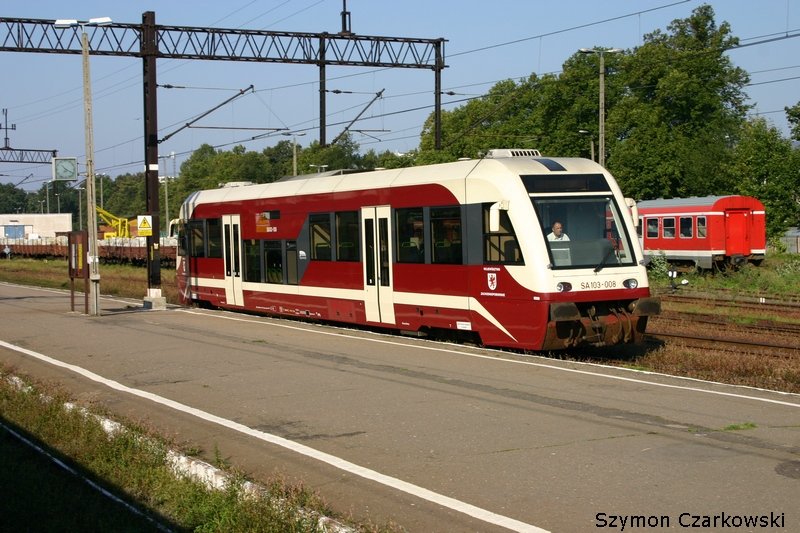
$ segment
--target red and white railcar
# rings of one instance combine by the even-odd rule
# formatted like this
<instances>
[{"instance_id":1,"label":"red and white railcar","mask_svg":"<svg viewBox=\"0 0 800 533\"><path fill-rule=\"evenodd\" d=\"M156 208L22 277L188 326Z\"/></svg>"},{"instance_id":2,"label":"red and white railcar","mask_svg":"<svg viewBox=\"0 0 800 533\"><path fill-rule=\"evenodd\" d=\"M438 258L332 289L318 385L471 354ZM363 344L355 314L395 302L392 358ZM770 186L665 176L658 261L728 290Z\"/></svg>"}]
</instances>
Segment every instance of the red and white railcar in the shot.
<instances>
[{"instance_id":1,"label":"red and white railcar","mask_svg":"<svg viewBox=\"0 0 800 533\"><path fill-rule=\"evenodd\" d=\"M462 334L486 345L530 350L560 349L571 346L611 344L640 341L648 315L659 313L659 300L650 297L647 276L633 222L615 179L603 168L587 159L542 157L535 150L492 150L486 158L436 165L348 174L333 172L284 179L273 183L206 190L192 194L181 207L177 273L183 301L237 310L356 324L405 332ZM546 237L555 221L560 221L569 238L550 242Z\"/></svg>"},{"instance_id":2,"label":"red and white railcar","mask_svg":"<svg viewBox=\"0 0 800 533\"><path fill-rule=\"evenodd\" d=\"M741 264L748 261L757 265L764 259L766 246L766 221L764 205L757 199L749 196L729 195L654 200L642 201L637 204L640 236L646 257L662 255L672 263L692 265L704 269Z\"/></svg>"}]
</instances>

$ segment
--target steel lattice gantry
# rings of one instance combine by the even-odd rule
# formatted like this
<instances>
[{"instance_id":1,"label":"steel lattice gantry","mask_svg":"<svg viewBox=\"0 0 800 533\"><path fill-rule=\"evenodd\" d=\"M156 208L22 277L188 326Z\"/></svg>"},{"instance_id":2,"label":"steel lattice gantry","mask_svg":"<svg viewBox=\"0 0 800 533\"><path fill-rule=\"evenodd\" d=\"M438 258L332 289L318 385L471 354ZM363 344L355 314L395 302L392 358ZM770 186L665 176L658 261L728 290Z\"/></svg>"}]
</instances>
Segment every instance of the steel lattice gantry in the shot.
<instances>
[{"instance_id":1,"label":"steel lattice gantry","mask_svg":"<svg viewBox=\"0 0 800 533\"><path fill-rule=\"evenodd\" d=\"M438 150L441 146L441 73L444 68L444 39L419 39L357 35L345 30L337 34L263 31L155 25L155 12L149 11L143 14L141 24L112 23L102 26L55 28L55 20L8 18L0 18L0 52L25 52L81 54L81 33L87 31L90 55L142 57L143 63L144 124L147 211L153 222L153 236L148 238L148 282L150 288L160 288L160 257L158 247L160 229L158 183L158 152L156 59L160 58L289 63L317 65L319 69L320 97L320 145L326 145L325 67L329 65L426 69L433 70L435 77L434 97L435 145Z\"/></svg>"}]
</instances>

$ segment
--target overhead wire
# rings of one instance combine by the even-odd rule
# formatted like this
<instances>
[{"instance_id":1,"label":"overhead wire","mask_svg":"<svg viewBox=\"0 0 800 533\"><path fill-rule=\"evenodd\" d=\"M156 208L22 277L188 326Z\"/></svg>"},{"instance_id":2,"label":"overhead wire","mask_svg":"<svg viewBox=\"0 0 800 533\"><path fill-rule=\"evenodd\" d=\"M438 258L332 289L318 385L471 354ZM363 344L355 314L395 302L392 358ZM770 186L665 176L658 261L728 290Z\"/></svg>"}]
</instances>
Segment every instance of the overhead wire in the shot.
<instances>
[{"instance_id":1,"label":"overhead wire","mask_svg":"<svg viewBox=\"0 0 800 533\"><path fill-rule=\"evenodd\" d=\"M457 57L515 44L599 25L651 12L690 2L692 0L682 0L644 10L634 12L544 33L449 54L448 58ZM731 48L731 50L798 37L800 33L790 34L788 27L786 32L775 33L743 39L740 41L749 41ZM409 113L426 109L430 109L433 105L423 105L379 114L361 118L362 121L374 118ZM309 81L255 90L253 94L267 91L272 91L310 85L318 84L318 81ZM330 78L329 80L339 80L389 70L389 67L343 75ZM276 24L310 9L323 2L325 0L319 0L283 18L273 22L272 25ZM291 1L287 0L242 24L248 24L259 18L272 12ZM220 22L254 4L257 0L254 0L235 10L216 22ZM782 82L798 79L795 77L748 84L748 86ZM122 142L112 146L98 149L98 152L118 147L139 139L135 138L131 140ZM396 98L418 94L423 94L430 91L420 91L413 93L408 93L404 95L386 95L385 98ZM493 82L482 82L482 83L463 85L453 88L459 88L487 84ZM447 104L452 104L485 96L485 94L462 100L457 100ZM216 90L224 90L224 88L205 88L197 87L197 89ZM128 68L126 67L106 76L109 77ZM298 122L300 124L311 122L316 119ZM340 113L354 108L345 109L334 112ZM141 160L130 164L140 164ZM280 118L275 115L278 120L285 124ZM60 94L69 94L70 90ZM124 83L135 78L117 83ZM184 122L179 120L175 124ZM32 105L33 102L24 105ZM247 139L240 142L248 142ZM270 108L270 113L274 114ZM794 32L799 30L790 30Z\"/></svg>"}]
</instances>

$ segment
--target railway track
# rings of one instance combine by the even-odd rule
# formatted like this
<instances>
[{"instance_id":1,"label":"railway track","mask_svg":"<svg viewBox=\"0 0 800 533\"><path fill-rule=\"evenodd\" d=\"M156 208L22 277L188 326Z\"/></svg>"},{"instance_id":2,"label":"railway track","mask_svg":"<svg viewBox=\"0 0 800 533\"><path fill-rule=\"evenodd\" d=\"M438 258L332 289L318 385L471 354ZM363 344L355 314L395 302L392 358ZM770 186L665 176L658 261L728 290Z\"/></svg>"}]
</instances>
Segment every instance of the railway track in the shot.
<instances>
[{"instance_id":1,"label":"railway track","mask_svg":"<svg viewBox=\"0 0 800 533\"><path fill-rule=\"evenodd\" d=\"M796 323L762 320L755 323L740 323L717 315L690 313L667 310L660 315L652 318L648 326L648 336L666 342L675 342L691 348L733 353L755 353L765 356L783 358L800 358L800 324Z\"/></svg>"}]
</instances>

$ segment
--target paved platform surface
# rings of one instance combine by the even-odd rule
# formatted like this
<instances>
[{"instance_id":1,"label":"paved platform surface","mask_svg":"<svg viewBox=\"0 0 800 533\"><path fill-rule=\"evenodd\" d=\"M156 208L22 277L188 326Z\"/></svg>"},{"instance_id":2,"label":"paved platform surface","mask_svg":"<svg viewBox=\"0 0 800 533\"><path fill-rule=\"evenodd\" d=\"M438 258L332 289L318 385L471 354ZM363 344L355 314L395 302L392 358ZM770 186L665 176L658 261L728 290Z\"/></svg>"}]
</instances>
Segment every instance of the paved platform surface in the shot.
<instances>
[{"instance_id":1,"label":"paved platform surface","mask_svg":"<svg viewBox=\"0 0 800 533\"><path fill-rule=\"evenodd\" d=\"M69 293L0 283L0 362L28 375L61 383L81 401L98 403L121 415L148 423L213 460L216 453L257 479L277 473L302 482L322 495L337 511L381 524L391 521L410 531L569 531L685 529L757 531L799 531L800 519L800 397L792 395L396 337L305 323L224 312L183 309L145 310L141 302L102 298L99 318L69 312Z\"/></svg>"}]
</instances>

